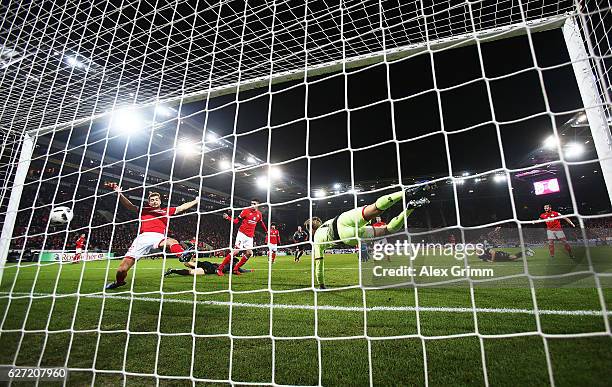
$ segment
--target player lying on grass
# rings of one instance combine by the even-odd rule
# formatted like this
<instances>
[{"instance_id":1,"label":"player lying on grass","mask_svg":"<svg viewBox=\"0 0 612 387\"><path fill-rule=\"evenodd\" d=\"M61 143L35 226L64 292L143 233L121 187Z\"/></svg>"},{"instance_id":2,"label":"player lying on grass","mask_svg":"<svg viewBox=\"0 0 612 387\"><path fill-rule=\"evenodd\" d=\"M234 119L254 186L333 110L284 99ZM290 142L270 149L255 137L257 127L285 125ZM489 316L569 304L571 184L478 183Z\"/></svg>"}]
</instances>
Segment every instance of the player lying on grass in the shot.
<instances>
[{"instance_id":1,"label":"player lying on grass","mask_svg":"<svg viewBox=\"0 0 612 387\"><path fill-rule=\"evenodd\" d=\"M484 253L478 256L480 259L487 262L501 262L516 261L522 257L522 252L512 253L505 252L500 250L496 250L490 247L484 247ZM525 249L526 256L534 256L534 251L530 248Z\"/></svg>"},{"instance_id":2,"label":"player lying on grass","mask_svg":"<svg viewBox=\"0 0 612 387\"><path fill-rule=\"evenodd\" d=\"M164 277L167 277L173 274L184 276L192 275L191 276L211 274L216 274L217 271L220 265L216 263L212 263L208 261L197 261L193 258L192 260L184 263L187 269L174 269L170 268L165 272ZM223 269L225 273L228 273L231 268L236 266L239 262L237 258L234 258L231 266L227 264ZM245 273L253 271L248 269L238 268L240 273Z\"/></svg>"},{"instance_id":3,"label":"player lying on grass","mask_svg":"<svg viewBox=\"0 0 612 387\"><path fill-rule=\"evenodd\" d=\"M183 212L196 205L200 201L198 196L192 201L183 204L177 207L161 208L161 197L159 193L155 192L150 192L148 198L148 205L143 207L140 216L140 225L139 234L131 245L117 270L115 281L107 284L105 289L114 289L126 284L125 280L130 269L134 265L136 260L147 254L154 248L167 248L169 251L180 259L193 254L193 246L185 251L176 239L166 237L168 222L169 217ZM139 208L132 203L122 192L122 188L113 182L105 184L118 193L121 204L128 210L134 212L138 212Z\"/></svg>"},{"instance_id":4,"label":"player lying on grass","mask_svg":"<svg viewBox=\"0 0 612 387\"><path fill-rule=\"evenodd\" d=\"M320 218L314 217L305 221L305 228L312 233L314 241L315 277L320 288L325 290L324 277L324 251L341 243L351 246L357 246L359 240L356 238L374 238L398 232L404 226L404 219L410 215L416 208L428 203L428 199L424 198L408 201L408 208L392 219L383 227L374 227L368 223L398 202L402 200L405 191L399 191L378 198L375 203L347 211L334 218L323 223Z\"/></svg>"},{"instance_id":5,"label":"player lying on grass","mask_svg":"<svg viewBox=\"0 0 612 387\"><path fill-rule=\"evenodd\" d=\"M217 275L224 276L224 267L230 262L231 258L238 254L239 252L243 252L241 259L232 272L236 275L240 274L239 268L244 265L253 254L253 241L256 225L260 223L265 233L269 232L263 220L263 215L257 208L260 203L258 199L251 199L251 207L244 209L236 219L235 219L224 213L223 218L235 224L241 222L235 241L234 248L224 259L217 270Z\"/></svg>"}]
</instances>

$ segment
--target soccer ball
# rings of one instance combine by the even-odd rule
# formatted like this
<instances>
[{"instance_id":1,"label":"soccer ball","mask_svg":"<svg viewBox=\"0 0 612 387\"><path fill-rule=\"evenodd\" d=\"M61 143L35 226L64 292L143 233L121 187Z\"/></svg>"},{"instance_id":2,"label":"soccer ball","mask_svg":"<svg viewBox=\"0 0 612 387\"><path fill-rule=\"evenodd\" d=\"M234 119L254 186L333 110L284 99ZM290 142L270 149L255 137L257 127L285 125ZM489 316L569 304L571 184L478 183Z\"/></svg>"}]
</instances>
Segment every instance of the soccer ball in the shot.
<instances>
[{"instance_id":1,"label":"soccer ball","mask_svg":"<svg viewBox=\"0 0 612 387\"><path fill-rule=\"evenodd\" d=\"M531 256L530 257L535 255L535 253L531 248L527 248L525 251L527 256Z\"/></svg>"},{"instance_id":2,"label":"soccer ball","mask_svg":"<svg viewBox=\"0 0 612 387\"><path fill-rule=\"evenodd\" d=\"M73 212L71 208L64 206L59 206L61 207L56 207L51 210L50 217L50 222L57 224L65 224L69 222L73 219Z\"/></svg>"}]
</instances>

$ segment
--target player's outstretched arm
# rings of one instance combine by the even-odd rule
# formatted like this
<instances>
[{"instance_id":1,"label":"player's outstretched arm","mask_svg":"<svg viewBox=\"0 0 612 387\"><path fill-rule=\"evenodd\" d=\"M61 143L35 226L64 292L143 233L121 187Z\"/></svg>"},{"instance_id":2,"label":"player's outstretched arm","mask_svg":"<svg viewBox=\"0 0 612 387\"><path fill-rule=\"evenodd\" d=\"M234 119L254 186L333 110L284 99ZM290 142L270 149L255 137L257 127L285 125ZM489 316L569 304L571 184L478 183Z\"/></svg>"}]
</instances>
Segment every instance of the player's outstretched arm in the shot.
<instances>
[{"instance_id":1,"label":"player's outstretched arm","mask_svg":"<svg viewBox=\"0 0 612 387\"><path fill-rule=\"evenodd\" d=\"M198 203L200 199L201 198L197 197L195 199L189 202L184 203L179 206L176 207L175 215L176 214L178 214L187 210L198 204Z\"/></svg>"},{"instance_id":2,"label":"player's outstretched arm","mask_svg":"<svg viewBox=\"0 0 612 387\"><path fill-rule=\"evenodd\" d=\"M122 188L116 183L112 182L111 183L107 183L106 186L112 189L116 192L118 193L120 202L126 209L130 211L136 212L138 211L138 207L133 204L122 192Z\"/></svg>"},{"instance_id":3,"label":"player's outstretched arm","mask_svg":"<svg viewBox=\"0 0 612 387\"><path fill-rule=\"evenodd\" d=\"M240 220L240 216L233 218L229 215L227 213L223 213L223 218L235 224L237 224Z\"/></svg>"},{"instance_id":4,"label":"player's outstretched arm","mask_svg":"<svg viewBox=\"0 0 612 387\"><path fill-rule=\"evenodd\" d=\"M576 227L574 223L568 218L564 218L565 221L572 227Z\"/></svg>"},{"instance_id":5,"label":"player's outstretched arm","mask_svg":"<svg viewBox=\"0 0 612 387\"><path fill-rule=\"evenodd\" d=\"M268 229L264 221L263 220L262 218L260 221L260 223L263 229L266 234L268 233Z\"/></svg>"}]
</instances>

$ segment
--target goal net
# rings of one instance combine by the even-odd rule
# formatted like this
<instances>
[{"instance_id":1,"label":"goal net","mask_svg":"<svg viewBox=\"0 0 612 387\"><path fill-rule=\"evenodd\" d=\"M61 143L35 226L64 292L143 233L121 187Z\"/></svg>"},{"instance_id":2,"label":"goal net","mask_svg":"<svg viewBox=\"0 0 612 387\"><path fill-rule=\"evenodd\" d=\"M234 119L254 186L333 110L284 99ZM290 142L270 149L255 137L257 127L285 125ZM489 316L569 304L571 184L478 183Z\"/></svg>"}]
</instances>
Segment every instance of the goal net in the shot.
<instances>
[{"instance_id":1,"label":"goal net","mask_svg":"<svg viewBox=\"0 0 612 387\"><path fill-rule=\"evenodd\" d=\"M612 332L610 327L612 156L610 75L612 8L604 2L522 0L468 1L184 1L169 2L124 0L120 2L10 2L1 6L0 169L0 380L60 380L65 384L247 384L258 385L519 384L523 385L600 383L611 378ZM15 367L58 368L63 372L30 374L17 379Z\"/></svg>"}]
</instances>

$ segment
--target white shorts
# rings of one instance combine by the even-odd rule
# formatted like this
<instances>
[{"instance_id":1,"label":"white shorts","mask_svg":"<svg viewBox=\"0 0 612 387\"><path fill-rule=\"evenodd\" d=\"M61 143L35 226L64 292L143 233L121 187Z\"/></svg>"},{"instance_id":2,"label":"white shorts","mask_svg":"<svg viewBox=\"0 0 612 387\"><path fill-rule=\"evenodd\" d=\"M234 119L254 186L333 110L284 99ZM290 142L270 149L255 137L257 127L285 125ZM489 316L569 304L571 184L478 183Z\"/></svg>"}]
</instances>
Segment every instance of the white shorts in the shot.
<instances>
[{"instance_id":1,"label":"white shorts","mask_svg":"<svg viewBox=\"0 0 612 387\"><path fill-rule=\"evenodd\" d=\"M562 239L567 238L562 230L547 230L547 236L549 240Z\"/></svg>"},{"instance_id":2,"label":"white shorts","mask_svg":"<svg viewBox=\"0 0 612 387\"><path fill-rule=\"evenodd\" d=\"M253 247L253 238L249 237L242 233L242 232L238 231L236 238L234 247L237 249L252 249Z\"/></svg>"},{"instance_id":3,"label":"white shorts","mask_svg":"<svg viewBox=\"0 0 612 387\"><path fill-rule=\"evenodd\" d=\"M276 252L278 247L277 244L269 244L268 247L270 251Z\"/></svg>"},{"instance_id":4,"label":"white shorts","mask_svg":"<svg viewBox=\"0 0 612 387\"><path fill-rule=\"evenodd\" d=\"M81 254L82 252L82 248L76 248L76 254Z\"/></svg>"},{"instance_id":5,"label":"white shorts","mask_svg":"<svg viewBox=\"0 0 612 387\"><path fill-rule=\"evenodd\" d=\"M151 249L158 247L160 242L161 242L166 238L164 234L153 232L145 232L138 235L126 253L126 257L131 257L135 259L138 259L145 255L149 253Z\"/></svg>"}]
</instances>

